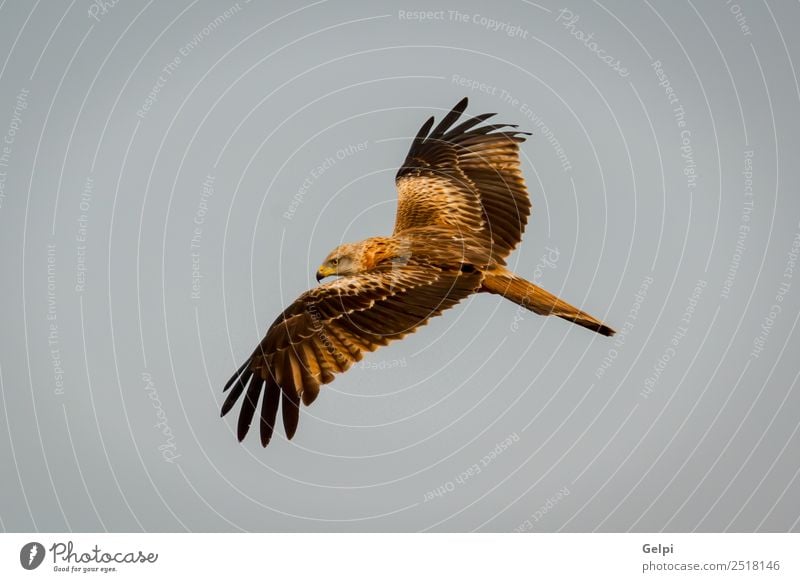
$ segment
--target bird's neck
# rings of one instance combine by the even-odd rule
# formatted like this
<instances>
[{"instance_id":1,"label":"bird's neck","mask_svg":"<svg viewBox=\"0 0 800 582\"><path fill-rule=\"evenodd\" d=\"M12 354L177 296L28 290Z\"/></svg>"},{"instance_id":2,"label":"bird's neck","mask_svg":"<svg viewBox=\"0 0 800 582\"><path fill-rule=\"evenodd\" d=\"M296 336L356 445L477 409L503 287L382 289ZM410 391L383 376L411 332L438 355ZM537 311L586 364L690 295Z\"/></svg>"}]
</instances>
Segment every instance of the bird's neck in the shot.
<instances>
[{"instance_id":1,"label":"bird's neck","mask_svg":"<svg viewBox=\"0 0 800 582\"><path fill-rule=\"evenodd\" d=\"M368 270L393 259L396 255L396 245L393 239L386 237L373 237L364 241L363 240L361 256L361 266L363 270Z\"/></svg>"}]
</instances>

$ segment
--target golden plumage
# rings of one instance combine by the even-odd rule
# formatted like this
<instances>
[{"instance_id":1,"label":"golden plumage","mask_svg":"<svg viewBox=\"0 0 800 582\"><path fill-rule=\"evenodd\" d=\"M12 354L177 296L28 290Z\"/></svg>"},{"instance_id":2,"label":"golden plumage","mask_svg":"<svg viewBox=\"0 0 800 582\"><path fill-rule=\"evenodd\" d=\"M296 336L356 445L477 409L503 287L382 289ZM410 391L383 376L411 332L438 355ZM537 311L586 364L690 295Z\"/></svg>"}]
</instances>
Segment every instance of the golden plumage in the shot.
<instances>
[{"instance_id":1,"label":"golden plumage","mask_svg":"<svg viewBox=\"0 0 800 582\"><path fill-rule=\"evenodd\" d=\"M222 407L223 416L241 399L237 433L240 441L248 433L259 404L261 445L266 446L272 437L279 407L287 438L292 439L298 424L300 401L309 406L318 396L320 386L330 382L369 352L415 331L429 320L475 292L497 293L541 315L556 315L607 336L615 332L596 319L505 269L505 259L521 241L531 206L519 165L518 148L528 134L506 124L482 124L495 114L473 116L454 126L468 105L465 97L434 127L433 117L427 120L413 140L407 157L396 176L398 203L394 232L391 237L376 237L336 247L326 258L317 273L318 280L335 274L339 278L305 292L274 321L261 343L223 388L230 391Z\"/></svg>"}]
</instances>

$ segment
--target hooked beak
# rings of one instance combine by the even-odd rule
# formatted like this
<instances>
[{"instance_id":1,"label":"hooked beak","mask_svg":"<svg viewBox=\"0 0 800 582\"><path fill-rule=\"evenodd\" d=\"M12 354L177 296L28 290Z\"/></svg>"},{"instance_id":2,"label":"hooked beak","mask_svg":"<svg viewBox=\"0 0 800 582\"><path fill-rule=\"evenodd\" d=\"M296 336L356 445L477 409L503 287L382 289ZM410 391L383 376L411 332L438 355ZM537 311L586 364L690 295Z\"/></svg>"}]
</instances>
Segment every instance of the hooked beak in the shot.
<instances>
[{"instance_id":1,"label":"hooked beak","mask_svg":"<svg viewBox=\"0 0 800 582\"><path fill-rule=\"evenodd\" d=\"M316 274L316 278L317 282L321 282L325 278L336 274L335 270L324 265L319 267Z\"/></svg>"}]
</instances>

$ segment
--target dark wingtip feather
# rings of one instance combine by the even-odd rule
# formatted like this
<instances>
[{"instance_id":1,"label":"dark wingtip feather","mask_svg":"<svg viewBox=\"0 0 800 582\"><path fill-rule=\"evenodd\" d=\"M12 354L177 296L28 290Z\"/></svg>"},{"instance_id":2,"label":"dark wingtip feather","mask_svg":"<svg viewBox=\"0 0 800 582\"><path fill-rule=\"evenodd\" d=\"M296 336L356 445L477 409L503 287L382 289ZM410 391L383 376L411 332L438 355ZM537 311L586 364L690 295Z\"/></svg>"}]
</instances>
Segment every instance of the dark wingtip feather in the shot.
<instances>
[{"instance_id":1,"label":"dark wingtip feather","mask_svg":"<svg viewBox=\"0 0 800 582\"><path fill-rule=\"evenodd\" d=\"M250 423L248 421L246 424L241 422L241 415L240 417L240 421L237 427L237 441L242 442L246 436L248 432L250 427Z\"/></svg>"},{"instance_id":2,"label":"dark wingtip feather","mask_svg":"<svg viewBox=\"0 0 800 582\"><path fill-rule=\"evenodd\" d=\"M225 401L221 408L220 417L224 417L232 408L237 398L232 398L229 396Z\"/></svg>"},{"instance_id":3,"label":"dark wingtip feather","mask_svg":"<svg viewBox=\"0 0 800 582\"><path fill-rule=\"evenodd\" d=\"M299 420L299 398L296 394L292 394L287 391L284 391L281 405L284 428L287 439L291 440L296 432Z\"/></svg>"},{"instance_id":4,"label":"dark wingtip feather","mask_svg":"<svg viewBox=\"0 0 800 582\"><path fill-rule=\"evenodd\" d=\"M249 382L253 375L253 371L245 371L240 375L234 376L234 379L239 381L235 385L233 390L229 393L221 409L221 417L226 415L232 408L237 401Z\"/></svg>"},{"instance_id":5,"label":"dark wingtip feather","mask_svg":"<svg viewBox=\"0 0 800 582\"><path fill-rule=\"evenodd\" d=\"M426 121L421 127L414 139L414 143L423 140L428 134L433 125L435 120L433 116L430 116Z\"/></svg>"},{"instance_id":6,"label":"dark wingtip feather","mask_svg":"<svg viewBox=\"0 0 800 582\"><path fill-rule=\"evenodd\" d=\"M463 122L449 131L447 135L449 137L453 137L464 133L475 126L497 115L497 113L486 113L480 115L474 116Z\"/></svg>"},{"instance_id":7,"label":"dark wingtip feather","mask_svg":"<svg viewBox=\"0 0 800 582\"><path fill-rule=\"evenodd\" d=\"M468 98L466 96L453 107L453 108L438 124L430 135L433 137L439 137L443 135L464 112L468 104Z\"/></svg>"},{"instance_id":8,"label":"dark wingtip feather","mask_svg":"<svg viewBox=\"0 0 800 582\"><path fill-rule=\"evenodd\" d=\"M249 384L243 400L238 421L237 432L238 440L241 442L245 437L249 430L257 407L258 399L261 394L263 381L259 378L254 378Z\"/></svg>"},{"instance_id":9,"label":"dark wingtip feather","mask_svg":"<svg viewBox=\"0 0 800 582\"><path fill-rule=\"evenodd\" d=\"M265 394L262 403L262 407L260 423L260 438L262 447L266 447L270 442L274 431L279 403L280 390L272 377L266 381Z\"/></svg>"},{"instance_id":10,"label":"dark wingtip feather","mask_svg":"<svg viewBox=\"0 0 800 582\"><path fill-rule=\"evenodd\" d=\"M244 362L232 376L225 385L223 389L223 393L227 391L230 387L239 377L242 373L246 366L250 363L250 358Z\"/></svg>"}]
</instances>

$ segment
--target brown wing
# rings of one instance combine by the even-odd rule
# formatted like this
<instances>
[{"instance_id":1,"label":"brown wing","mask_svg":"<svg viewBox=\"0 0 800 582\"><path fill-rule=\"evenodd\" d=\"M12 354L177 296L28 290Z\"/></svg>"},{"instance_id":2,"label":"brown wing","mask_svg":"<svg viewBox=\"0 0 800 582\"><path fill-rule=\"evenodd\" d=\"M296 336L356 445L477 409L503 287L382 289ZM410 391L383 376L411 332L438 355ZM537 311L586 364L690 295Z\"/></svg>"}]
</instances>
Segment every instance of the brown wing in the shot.
<instances>
[{"instance_id":1,"label":"brown wing","mask_svg":"<svg viewBox=\"0 0 800 582\"><path fill-rule=\"evenodd\" d=\"M518 146L529 133L502 129L517 126L505 124L480 125L495 114L484 114L470 118L455 127L452 127L466 108L468 100L464 97L432 131L433 117L424 124L413 141L405 162L397 173L398 207L394 234L409 228L434 225L445 225L488 232L492 240L494 253L501 258L507 257L520 241L531 210L531 205L519 164Z\"/></svg>"},{"instance_id":2,"label":"brown wing","mask_svg":"<svg viewBox=\"0 0 800 582\"><path fill-rule=\"evenodd\" d=\"M272 325L259 346L225 386L230 392L222 407L221 414L225 415L243 395L238 424L238 439L242 440L250 428L258 402L261 397L260 430L262 446L267 446L272 436L280 400L284 427L288 439L292 439L298 424L300 399L308 406L317 397L320 385L332 382L336 373L344 372L366 352L370 352L410 333L475 291L480 285L482 274L446 271L427 265L409 264L338 279L310 290L299 297Z\"/></svg>"}]
</instances>

